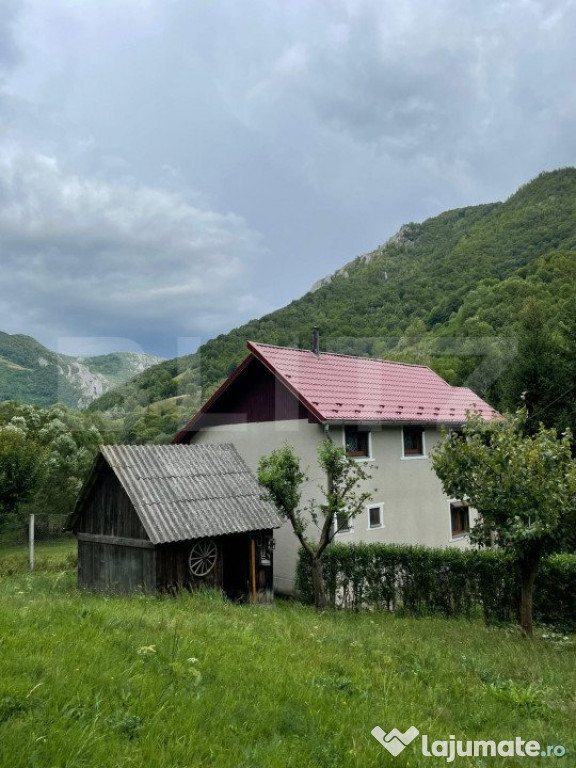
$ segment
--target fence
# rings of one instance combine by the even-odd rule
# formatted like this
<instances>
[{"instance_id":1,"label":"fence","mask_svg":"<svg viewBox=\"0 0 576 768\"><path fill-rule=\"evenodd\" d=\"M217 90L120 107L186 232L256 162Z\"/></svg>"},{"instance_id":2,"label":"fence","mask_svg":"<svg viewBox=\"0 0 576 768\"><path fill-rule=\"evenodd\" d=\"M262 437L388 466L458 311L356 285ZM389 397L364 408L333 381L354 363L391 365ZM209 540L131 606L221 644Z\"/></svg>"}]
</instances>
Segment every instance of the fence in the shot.
<instances>
[{"instance_id":1,"label":"fence","mask_svg":"<svg viewBox=\"0 0 576 768\"><path fill-rule=\"evenodd\" d=\"M19 516L5 520L0 529L0 557L4 554L10 554L29 546L31 535L35 546L43 548L48 546L61 544L75 540L71 532L63 531L67 519L66 515L43 513L36 513L32 515ZM33 519L32 530L30 525Z\"/></svg>"}]
</instances>

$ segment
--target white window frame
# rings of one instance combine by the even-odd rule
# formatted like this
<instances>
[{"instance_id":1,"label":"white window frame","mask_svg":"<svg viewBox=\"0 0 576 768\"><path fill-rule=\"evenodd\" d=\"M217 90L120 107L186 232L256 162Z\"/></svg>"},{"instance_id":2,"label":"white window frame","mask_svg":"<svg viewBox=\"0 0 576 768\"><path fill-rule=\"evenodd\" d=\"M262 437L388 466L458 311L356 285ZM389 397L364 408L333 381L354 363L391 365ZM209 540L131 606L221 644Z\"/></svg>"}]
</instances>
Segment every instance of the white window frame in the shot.
<instances>
[{"instance_id":1,"label":"white window frame","mask_svg":"<svg viewBox=\"0 0 576 768\"><path fill-rule=\"evenodd\" d=\"M412 424L405 425L402 425L401 432L401 460L406 461L428 459L426 440L426 429L424 425ZM418 455L405 455L404 450L404 428L422 428L422 447L423 453Z\"/></svg>"},{"instance_id":2,"label":"white window frame","mask_svg":"<svg viewBox=\"0 0 576 768\"><path fill-rule=\"evenodd\" d=\"M452 528L452 505L460 505L468 508L468 516L469 528L471 525L471 506L459 499L450 499L448 502L448 507L449 541L452 542L461 541L469 538L470 530L469 531L454 535Z\"/></svg>"},{"instance_id":3,"label":"white window frame","mask_svg":"<svg viewBox=\"0 0 576 768\"><path fill-rule=\"evenodd\" d=\"M338 530L338 519L337 514L334 518L334 537L338 536L338 537L354 533L354 519L349 519L349 528L345 529Z\"/></svg>"},{"instance_id":4,"label":"white window frame","mask_svg":"<svg viewBox=\"0 0 576 768\"><path fill-rule=\"evenodd\" d=\"M366 505L367 523L367 531L375 530L379 530L385 528L384 515L384 502L376 502L374 503L370 503ZM379 508L380 514L380 524L375 526L370 525L370 510L374 508Z\"/></svg>"},{"instance_id":5,"label":"white window frame","mask_svg":"<svg viewBox=\"0 0 576 768\"><path fill-rule=\"evenodd\" d=\"M364 430L368 436L368 456L364 457L350 457L353 461L360 462L372 462L374 461L372 445L372 431L373 430L369 429ZM344 424L342 428L342 445L346 453L346 426L356 427L360 427L360 424L351 423L349 424Z\"/></svg>"}]
</instances>

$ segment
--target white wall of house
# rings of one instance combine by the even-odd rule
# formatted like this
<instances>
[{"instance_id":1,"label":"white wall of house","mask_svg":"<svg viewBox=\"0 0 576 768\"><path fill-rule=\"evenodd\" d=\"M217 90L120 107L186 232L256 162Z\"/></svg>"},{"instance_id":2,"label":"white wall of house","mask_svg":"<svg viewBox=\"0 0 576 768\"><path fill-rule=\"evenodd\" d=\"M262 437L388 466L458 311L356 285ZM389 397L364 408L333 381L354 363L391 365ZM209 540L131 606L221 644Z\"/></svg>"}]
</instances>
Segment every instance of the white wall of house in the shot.
<instances>
[{"instance_id":1,"label":"white wall of house","mask_svg":"<svg viewBox=\"0 0 576 768\"><path fill-rule=\"evenodd\" d=\"M443 492L440 482L431 466L430 452L442 438L440 431L434 427L426 428L424 434L424 455L420 457L404 457L402 427L374 427L370 432L371 459L363 460L373 479L365 484L367 490L375 489L364 513L353 521L350 532L337 533L336 539L340 541L358 542L362 541L405 544L423 544L430 547L469 546L468 536L452 536L450 508L450 501ZM377 504L382 504L382 527L370 529L368 509ZM336 442L343 444L343 428L331 429L330 434Z\"/></svg>"},{"instance_id":2,"label":"white wall of house","mask_svg":"<svg viewBox=\"0 0 576 768\"><path fill-rule=\"evenodd\" d=\"M433 471L429 457L430 451L442 437L440 431L433 427L426 428L424 437L425 455L421 457L404 457L402 428L398 426L372 428L370 432L370 459L362 459L372 474L372 480L366 483L366 490L373 490L372 500L361 515L354 520L350 531L337 534L336 539L343 542L377 542L407 544L422 544L433 547L468 546L468 536L452 537L450 501L443 493L440 482ZM260 458L286 443L293 446L310 478L303 489L303 504L311 498L320 498L318 487L326 482L317 464L316 450L325 437L323 427L303 420L291 420L210 427L196 434L193 443L233 443L252 471L256 471ZM274 574L275 586L278 592L289 593L294 589L295 569L299 544L289 524L275 532ZM369 507L382 504L382 527L371 527L369 523ZM344 427L331 427L330 435L335 442L344 445Z\"/></svg>"}]
</instances>

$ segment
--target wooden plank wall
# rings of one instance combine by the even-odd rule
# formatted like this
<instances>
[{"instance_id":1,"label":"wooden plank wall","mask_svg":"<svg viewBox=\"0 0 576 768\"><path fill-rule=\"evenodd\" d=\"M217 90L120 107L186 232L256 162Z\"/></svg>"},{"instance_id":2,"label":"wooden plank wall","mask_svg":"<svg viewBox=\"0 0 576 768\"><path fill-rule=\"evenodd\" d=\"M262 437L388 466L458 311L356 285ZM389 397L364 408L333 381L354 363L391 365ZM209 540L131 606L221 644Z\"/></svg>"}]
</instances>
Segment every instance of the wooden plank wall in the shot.
<instances>
[{"instance_id":1,"label":"wooden plank wall","mask_svg":"<svg viewBox=\"0 0 576 768\"><path fill-rule=\"evenodd\" d=\"M113 536L149 543L147 534L135 511L129 498L113 471L105 464L86 501L82 512L74 529L79 536L78 547L78 583L81 588L125 593L137 591L151 592L155 591L155 556L154 549L92 541L81 540L82 534Z\"/></svg>"},{"instance_id":2,"label":"wooden plank wall","mask_svg":"<svg viewBox=\"0 0 576 768\"><path fill-rule=\"evenodd\" d=\"M214 568L204 579L195 579L190 575L188 558L194 541L185 541L156 546L156 580L157 588L162 591L174 591L180 588L190 588L196 586L202 586L220 588L222 584L222 565L223 561L221 545L217 538L213 539L218 546L218 557Z\"/></svg>"},{"instance_id":3,"label":"wooden plank wall","mask_svg":"<svg viewBox=\"0 0 576 768\"><path fill-rule=\"evenodd\" d=\"M141 592L150 593L154 592L156 588L155 571L155 550L151 548L140 548L132 546L124 546L78 540L78 585L82 588L119 593Z\"/></svg>"},{"instance_id":4,"label":"wooden plank wall","mask_svg":"<svg viewBox=\"0 0 576 768\"><path fill-rule=\"evenodd\" d=\"M76 524L75 531L79 532L148 540L148 536L126 492L110 467L106 464L86 500L82 513Z\"/></svg>"}]
</instances>

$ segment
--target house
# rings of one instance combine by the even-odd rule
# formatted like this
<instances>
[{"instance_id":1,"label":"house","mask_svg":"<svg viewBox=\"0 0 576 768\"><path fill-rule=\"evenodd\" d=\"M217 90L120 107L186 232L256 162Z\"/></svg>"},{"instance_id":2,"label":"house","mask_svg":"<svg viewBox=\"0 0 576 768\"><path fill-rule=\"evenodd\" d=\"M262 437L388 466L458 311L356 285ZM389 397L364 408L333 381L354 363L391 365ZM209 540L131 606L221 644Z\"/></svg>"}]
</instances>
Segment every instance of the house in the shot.
<instances>
[{"instance_id":1,"label":"house","mask_svg":"<svg viewBox=\"0 0 576 768\"><path fill-rule=\"evenodd\" d=\"M220 588L231 598L265 602L271 599L273 587L273 529L282 523L276 510L262 498L258 483L232 444L215 445L129 446L110 445L102 447L67 525L76 534L78 541L78 584L84 588L117 592L156 592L206 585Z\"/></svg>"},{"instance_id":2,"label":"house","mask_svg":"<svg viewBox=\"0 0 576 768\"><path fill-rule=\"evenodd\" d=\"M318 495L318 486L326 483L317 465L316 450L327 435L346 448L347 455L371 465L372 479L368 489L376 489L363 515L335 535L339 541L359 541L420 544L437 547L466 546L471 513L460 501L446 498L429 460L430 450L440 441L442 427L458 428L465 420L467 410L476 410L488 420L497 413L470 389L452 386L426 366L318 352L317 343L312 351L249 342L247 357L172 441L177 444L233 443L250 468L255 472L260 458L286 443L292 444L311 477L304 489L303 502ZM298 542L287 523L275 532L275 589L287 593L293 591Z\"/></svg>"}]
</instances>

